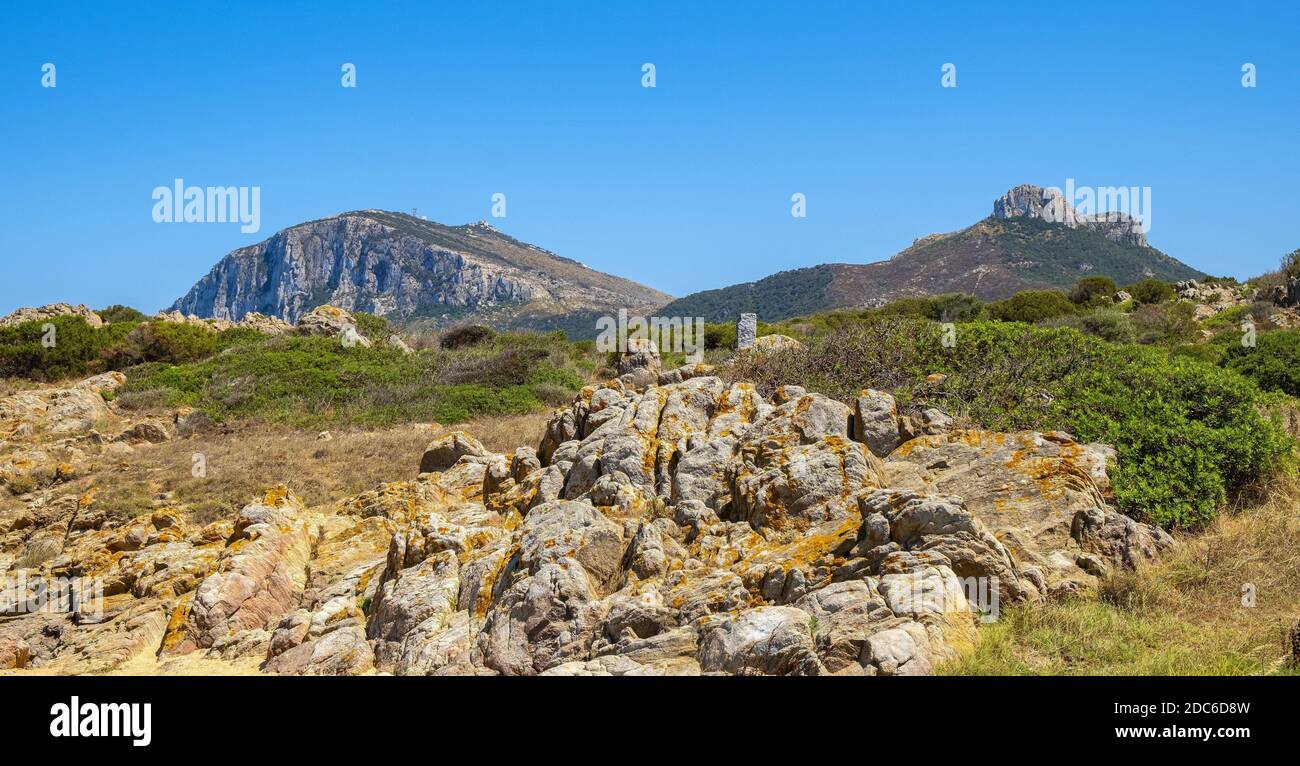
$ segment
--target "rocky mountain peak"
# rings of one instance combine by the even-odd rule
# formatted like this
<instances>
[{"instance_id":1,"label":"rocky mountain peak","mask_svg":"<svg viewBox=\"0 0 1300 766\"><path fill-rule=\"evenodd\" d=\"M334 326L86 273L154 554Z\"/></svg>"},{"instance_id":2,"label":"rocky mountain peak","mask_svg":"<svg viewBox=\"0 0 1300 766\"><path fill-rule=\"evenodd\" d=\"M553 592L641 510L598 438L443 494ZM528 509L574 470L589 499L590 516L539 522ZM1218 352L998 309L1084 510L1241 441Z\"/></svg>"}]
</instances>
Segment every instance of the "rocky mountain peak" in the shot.
<instances>
[{"instance_id":1,"label":"rocky mountain peak","mask_svg":"<svg viewBox=\"0 0 1300 766\"><path fill-rule=\"evenodd\" d=\"M1148 246L1142 224L1139 220L1123 211L1109 211L1091 215L1080 214L1059 190L1030 184L1023 184L1012 188L994 202L992 218L999 219L1030 218L1063 225L1070 228L1095 230L1115 242L1140 246Z\"/></svg>"},{"instance_id":2,"label":"rocky mountain peak","mask_svg":"<svg viewBox=\"0 0 1300 766\"><path fill-rule=\"evenodd\" d=\"M508 323L536 317L553 318L655 306L671 297L632 281L605 274L508 236L485 221L459 226L449 226L410 215L373 209L345 213L285 228L259 244L230 252L171 309L185 314L235 321L254 312L292 322L319 305L330 304L349 311L365 311L399 320L428 317L450 322L471 319Z\"/></svg>"}]
</instances>

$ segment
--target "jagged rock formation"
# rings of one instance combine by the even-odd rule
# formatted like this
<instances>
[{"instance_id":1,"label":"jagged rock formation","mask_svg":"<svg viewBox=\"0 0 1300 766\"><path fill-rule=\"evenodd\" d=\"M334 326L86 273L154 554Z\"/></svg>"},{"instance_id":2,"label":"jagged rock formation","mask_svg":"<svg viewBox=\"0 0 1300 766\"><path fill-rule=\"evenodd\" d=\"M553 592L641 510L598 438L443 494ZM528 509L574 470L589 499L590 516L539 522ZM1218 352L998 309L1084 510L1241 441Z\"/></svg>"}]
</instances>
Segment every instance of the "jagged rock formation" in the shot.
<instances>
[{"instance_id":1,"label":"jagged rock formation","mask_svg":"<svg viewBox=\"0 0 1300 766\"><path fill-rule=\"evenodd\" d=\"M1111 241L1142 247L1148 246L1141 222L1122 211L1113 211L1089 216L1080 214L1059 191L1032 185L1020 185L1010 190L994 202L993 217L997 219L1011 219L1023 217L1061 224L1071 229L1088 229L1098 232Z\"/></svg>"},{"instance_id":2,"label":"jagged rock formation","mask_svg":"<svg viewBox=\"0 0 1300 766\"><path fill-rule=\"evenodd\" d=\"M712 322L733 321L741 313L756 312L762 321L774 321L835 308L882 305L890 300L912 296L964 292L988 300L1004 298L1020 290L1039 288L1069 289L1081 276L1107 275L1123 286L1149 276L1171 281L1204 277L1200 272L1148 245L1138 222L1125 216L1102 215L1087 217L1079 215L1059 194L1036 186L1016 186L994 202L993 215L961 231L918 238L913 245L886 261L864 264L827 264L777 273L761 280L688 295L659 310L668 316L702 316Z\"/></svg>"},{"instance_id":3,"label":"jagged rock formation","mask_svg":"<svg viewBox=\"0 0 1300 766\"><path fill-rule=\"evenodd\" d=\"M551 420L540 446L497 455L463 432L430 443L415 481L389 483L331 506L308 509L284 488L274 488L230 519L193 529L169 509L115 525L87 510L0 515L1 568L32 581L76 573L105 585L98 614L14 611L0 627L0 664L62 672L104 672L142 655L256 661L263 672L291 674L509 674L513 675L764 674L922 675L977 640L976 613L994 603L1028 602L1079 589L1110 569L1150 560L1173 543L1166 534L1116 513L1106 504L1108 447L1079 444L1063 433L963 431L936 409L916 419L901 415L887 392L865 391L851 406L790 386L764 398L749 383L726 383L704 364L655 373L657 356L645 347L630 355L623 379L589 388ZM46 557L25 556L35 543L61 541ZM78 429L101 416L87 399Z\"/></svg>"},{"instance_id":4,"label":"jagged rock formation","mask_svg":"<svg viewBox=\"0 0 1300 766\"><path fill-rule=\"evenodd\" d=\"M601 273L501 233L486 223L452 227L397 213L367 209L288 227L261 243L230 253L171 308L184 314L235 321L254 311L293 323L318 305L330 304L349 311L364 311L400 320L421 317L446 319L489 318L508 323L559 321L555 317L634 309L661 304L671 297L633 282Z\"/></svg>"}]
</instances>

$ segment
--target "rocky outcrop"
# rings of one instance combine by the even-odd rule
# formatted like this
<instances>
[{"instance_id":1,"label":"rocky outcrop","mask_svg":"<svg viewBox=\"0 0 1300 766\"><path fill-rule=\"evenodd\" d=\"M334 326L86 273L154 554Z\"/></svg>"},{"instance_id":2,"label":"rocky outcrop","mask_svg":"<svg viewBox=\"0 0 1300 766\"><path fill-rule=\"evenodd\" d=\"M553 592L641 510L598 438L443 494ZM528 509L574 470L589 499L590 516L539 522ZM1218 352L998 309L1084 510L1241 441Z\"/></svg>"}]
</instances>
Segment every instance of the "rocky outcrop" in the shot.
<instances>
[{"instance_id":1,"label":"rocky outcrop","mask_svg":"<svg viewBox=\"0 0 1300 766\"><path fill-rule=\"evenodd\" d=\"M1244 288L1215 283L1203 283L1193 279L1178 281L1175 286L1179 298L1194 303L1194 318L1199 321L1215 315L1229 308L1251 304L1253 290L1248 291Z\"/></svg>"},{"instance_id":2,"label":"rocky outcrop","mask_svg":"<svg viewBox=\"0 0 1300 766\"><path fill-rule=\"evenodd\" d=\"M93 376L69 385L54 385L31 388L0 399L0 486L19 496L82 475L97 459L131 453L137 445L165 443L176 436L176 428L164 419L123 414L110 400L127 379L121 372L110 372Z\"/></svg>"},{"instance_id":3,"label":"rocky outcrop","mask_svg":"<svg viewBox=\"0 0 1300 766\"><path fill-rule=\"evenodd\" d=\"M32 321L44 320L61 316L80 316L91 328L97 328L103 325L102 318L95 312L84 305L72 305L65 303L56 303L37 308L20 308L11 313L0 318L0 328L13 326Z\"/></svg>"},{"instance_id":4,"label":"rocky outcrop","mask_svg":"<svg viewBox=\"0 0 1300 766\"><path fill-rule=\"evenodd\" d=\"M300 317L294 329L295 333L301 335L332 338L337 338L346 344L370 348L372 341L359 333L355 319L351 313L337 307L328 305L320 305Z\"/></svg>"},{"instance_id":5,"label":"rocky outcrop","mask_svg":"<svg viewBox=\"0 0 1300 766\"><path fill-rule=\"evenodd\" d=\"M301 224L280 231L262 243L231 252L170 309L200 317L236 321L256 312L293 323L316 307L326 303L347 311L362 311L395 318L453 313L462 321L473 314L494 315L503 307L524 306L543 314L640 308L663 304L670 297L635 283L588 269L580 264L510 238L485 223L451 227L400 214L368 209Z\"/></svg>"},{"instance_id":6,"label":"rocky outcrop","mask_svg":"<svg viewBox=\"0 0 1300 766\"><path fill-rule=\"evenodd\" d=\"M218 332L233 328L251 329L268 335L282 335L290 333L293 329L292 325L280 319L255 312L246 313L239 321L231 321L226 319L202 318L191 314L187 315L179 311L162 311L155 314L154 321L203 326Z\"/></svg>"},{"instance_id":7,"label":"rocky outcrop","mask_svg":"<svg viewBox=\"0 0 1300 766\"><path fill-rule=\"evenodd\" d=\"M1172 539L1162 530L1132 521L1108 507L1107 465L1116 458L1112 449L1102 444L1080 444L1062 432L1023 432L1010 434L975 431L958 431L947 434L919 437L903 444L887 458L883 470L887 486L958 497L1016 558L1032 584L1044 586L1050 592L1077 590L1095 582L1094 576L1105 572L1110 561L1129 566L1152 559L1172 545ZM1091 559L1099 548L1105 551L1102 564Z\"/></svg>"},{"instance_id":8,"label":"rocky outcrop","mask_svg":"<svg viewBox=\"0 0 1300 766\"><path fill-rule=\"evenodd\" d=\"M658 373L658 383L619 380L588 388L552 419L540 448L495 454L465 432L452 433L429 444L411 481L389 483L339 502L309 509L284 488L273 488L229 520L195 529L170 508L120 523L97 519L4 517L0 547L8 573L36 580L75 573L100 584L102 597L68 610L16 613L0 625L0 664L13 672L106 672L142 658L253 663L264 673L323 675L390 673L402 675L916 675L929 673L978 641L977 622L1004 604L1034 602L1087 587L1109 571L1151 561L1173 545L1167 534L1118 514L1107 504L1110 449L1051 432L997 433L965 429L937 410L902 416L887 392L863 391L850 406L791 385L766 398L747 383L728 383L695 365ZM644 349L624 375L646 370L659 359ZM36 557L12 555L50 538L59 541Z\"/></svg>"}]
</instances>

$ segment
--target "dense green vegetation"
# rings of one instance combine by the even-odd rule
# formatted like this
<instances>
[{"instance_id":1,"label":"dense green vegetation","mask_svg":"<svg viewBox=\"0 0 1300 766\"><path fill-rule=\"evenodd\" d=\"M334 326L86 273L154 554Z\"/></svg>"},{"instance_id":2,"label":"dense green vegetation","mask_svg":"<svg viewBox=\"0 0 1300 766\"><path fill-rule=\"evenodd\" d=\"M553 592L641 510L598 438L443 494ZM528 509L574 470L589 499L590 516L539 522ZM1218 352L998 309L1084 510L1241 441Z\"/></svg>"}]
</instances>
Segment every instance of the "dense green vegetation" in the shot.
<instances>
[{"instance_id":1,"label":"dense green vegetation","mask_svg":"<svg viewBox=\"0 0 1300 766\"><path fill-rule=\"evenodd\" d=\"M424 350L411 354L385 348L347 347L331 338L267 337L193 364L148 363L131 369L119 399L123 406L182 405L195 407L215 420L250 417L304 426L339 424L379 425L418 420L452 423L480 416L521 413L571 399L593 366L582 351L555 335L504 334L487 343L455 351Z\"/></svg>"},{"instance_id":2,"label":"dense green vegetation","mask_svg":"<svg viewBox=\"0 0 1300 766\"><path fill-rule=\"evenodd\" d=\"M101 328L92 328L80 316L60 316L44 320L36 320L0 329L0 376L50 380L122 369L148 361L185 362L206 358L234 345L262 337L254 331L238 328L217 332L204 326L164 322L131 320L105 323ZM132 316L140 312L116 306L118 316Z\"/></svg>"},{"instance_id":3,"label":"dense green vegetation","mask_svg":"<svg viewBox=\"0 0 1300 766\"><path fill-rule=\"evenodd\" d=\"M1115 295L1117 291L1116 283L1111 278L1104 276L1088 276L1080 279L1069 293L1069 298L1072 303L1082 306L1089 306L1110 305L1111 297Z\"/></svg>"},{"instance_id":4,"label":"dense green vegetation","mask_svg":"<svg viewBox=\"0 0 1300 766\"><path fill-rule=\"evenodd\" d=\"M988 304L986 308L988 314L991 318L1007 322L1036 322L1075 313L1076 307L1064 293L1054 290L1029 290L1019 292L1008 298Z\"/></svg>"},{"instance_id":5,"label":"dense green vegetation","mask_svg":"<svg viewBox=\"0 0 1300 766\"><path fill-rule=\"evenodd\" d=\"M1279 391L1300 398L1300 330L1280 330L1259 335L1255 348L1245 347L1239 344L1227 347L1224 353L1223 362L1225 366L1253 380L1263 389Z\"/></svg>"},{"instance_id":6,"label":"dense green vegetation","mask_svg":"<svg viewBox=\"0 0 1300 766\"><path fill-rule=\"evenodd\" d=\"M1140 304L1158 304L1173 299L1175 295L1174 287L1169 283L1153 278L1147 278L1126 287L1125 291L1129 293L1134 301Z\"/></svg>"},{"instance_id":7,"label":"dense green vegetation","mask_svg":"<svg viewBox=\"0 0 1300 766\"><path fill-rule=\"evenodd\" d=\"M742 358L730 376L756 381L764 389L792 382L846 401L867 386L893 391L902 405L933 404L992 430L1060 429L1084 440L1115 444L1119 459L1112 479L1118 504L1130 513L1166 526L1202 526L1231 497L1249 490L1255 481L1289 467L1294 445L1266 410L1267 399L1254 382L1230 370L1153 347L1107 343L1069 328L1041 328L1019 323L980 321L958 325L955 345L944 347L940 325L919 318L871 316L810 339L807 348ZM938 385L926 379L935 372L947 375Z\"/></svg>"}]
</instances>

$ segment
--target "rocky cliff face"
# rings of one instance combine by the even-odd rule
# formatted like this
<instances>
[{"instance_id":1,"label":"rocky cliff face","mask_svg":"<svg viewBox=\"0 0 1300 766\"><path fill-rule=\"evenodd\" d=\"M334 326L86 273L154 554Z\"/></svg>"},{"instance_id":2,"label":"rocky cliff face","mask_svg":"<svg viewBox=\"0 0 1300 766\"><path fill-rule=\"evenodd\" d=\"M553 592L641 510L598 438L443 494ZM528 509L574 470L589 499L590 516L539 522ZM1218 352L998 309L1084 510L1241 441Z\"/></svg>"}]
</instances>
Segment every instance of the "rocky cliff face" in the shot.
<instances>
[{"instance_id":1,"label":"rocky cliff face","mask_svg":"<svg viewBox=\"0 0 1300 766\"><path fill-rule=\"evenodd\" d=\"M326 303L351 311L365 311L400 320L418 316L454 319L488 315L508 317L519 313L549 316L576 312L633 309L662 303L670 297L630 281L606 275L504 235L486 223L449 227L402 214L363 210L299 225L280 231L264 242L229 253L171 309L185 314L236 321L252 311L295 323L302 314Z\"/></svg>"},{"instance_id":2,"label":"rocky cliff face","mask_svg":"<svg viewBox=\"0 0 1300 766\"><path fill-rule=\"evenodd\" d=\"M1010 190L994 202L993 217L999 219L1008 219L1024 217L1041 220L1050 223L1058 223L1070 228L1096 231L1114 242L1142 247L1148 246L1140 221L1123 212L1115 211L1088 216L1079 213L1059 191L1031 185L1020 185Z\"/></svg>"}]
</instances>

